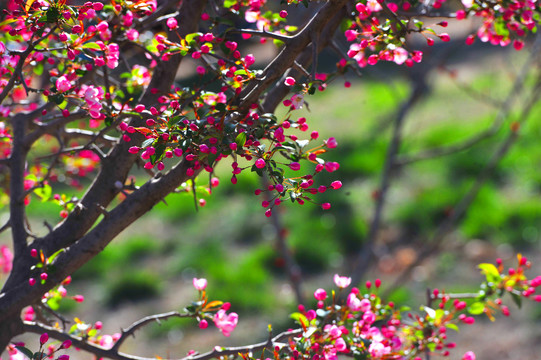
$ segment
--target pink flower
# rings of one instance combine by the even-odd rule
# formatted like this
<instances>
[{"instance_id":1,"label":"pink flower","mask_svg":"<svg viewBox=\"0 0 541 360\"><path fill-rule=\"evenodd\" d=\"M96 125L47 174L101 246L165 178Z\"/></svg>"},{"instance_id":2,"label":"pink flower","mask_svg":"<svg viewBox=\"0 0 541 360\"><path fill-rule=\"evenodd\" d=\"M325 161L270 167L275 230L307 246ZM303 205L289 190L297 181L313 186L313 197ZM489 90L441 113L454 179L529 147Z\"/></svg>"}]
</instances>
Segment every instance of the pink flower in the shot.
<instances>
[{"instance_id":1,"label":"pink flower","mask_svg":"<svg viewBox=\"0 0 541 360\"><path fill-rule=\"evenodd\" d=\"M245 63L247 67L248 67L253 64L255 63L255 57L251 54L249 54L245 56Z\"/></svg>"},{"instance_id":2,"label":"pink flower","mask_svg":"<svg viewBox=\"0 0 541 360\"><path fill-rule=\"evenodd\" d=\"M207 285L207 280L204 278L199 278L201 279L195 278L193 278L193 286L199 291L204 291Z\"/></svg>"},{"instance_id":3,"label":"pink flower","mask_svg":"<svg viewBox=\"0 0 541 360\"><path fill-rule=\"evenodd\" d=\"M300 170L300 164L297 162L293 162L289 164L289 166L292 170L296 171Z\"/></svg>"},{"instance_id":4,"label":"pink flower","mask_svg":"<svg viewBox=\"0 0 541 360\"><path fill-rule=\"evenodd\" d=\"M266 164L264 159L260 158L256 160L255 165L258 169L260 169L264 168Z\"/></svg>"},{"instance_id":5,"label":"pink flower","mask_svg":"<svg viewBox=\"0 0 541 360\"><path fill-rule=\"evenodd\" d=\"M372 342L369 347L369 351L371 355L375 358L380 358L390 353L391 351L391 347L387 346L380 342Z\"/></svg>"},{"instance_id":6,"label":"pink flower","mask_svg":"<svg viewBox=\"0 0 541 360\"><path fill-rule=\"evenodd\" d=\"M463 360L476 360L476 357L474 353L475 352L469 351L465 353L462 359Z\"/></svg>"},{"instance_id":7,"label":"pink flower","mask_svg":"<svg viewBox=\"0 0 541 360\"><path fill-rule=\"evenodd\" d=\"M103 32L109 29L109 25L106 21L102 21L96 25L97 30L101 32Z\"/></svg>"},{"instance_id":8,"label":"pink flower","mask_svg":"<svg viewBox=\"0 0 541 360\"><path fill-rule=\"evenodd\" d=\"M46 343L49 339L49 337L47 333L43 333L40 337L40 344L42 344L42 345Z\"/></svg>"},{"instance_id":9,"label":"pink flower","mask_svg":"<svg viewBox=\"0 0 541 360\"><path fill-rule=\"evenodd\" d=\"M361 305L361 301L354 293L350 293L348 296L347 301L347 306L353 311L357 311L361 310L362 304Z\"/></svg>"},{"instance_id":10,"label":"pink flower","mask_svg":"<svg viewBox=\"0 0 541 360\"><path fill-rule=\"evenodd\" d=\"M119 48L118 44L114 43L110 43L107 47L106 65L110 68L113 69L117 67L118 66L119 56Z\"/></svg>"},{"instance_id":11,"label":"pink flower","mask_svg":"<svg viewBox=\"0 0 541 360\"><path fill-rule=\"evenodd\" d=\"M205 67L201 66L197 66L196 70L199 75L203 75L207 72L206 71Z\"/></svg>"},{"instance_id":12,"label":"pink flower","mask_svg":"<svg viewBox=\"0 0 541 360\"><path fill-rule=\"evenodd\" d=\"M304 103L304 98L302 94L296 94L292 96L290 100L291 101L291 105L294 110L300 109L303 107Z\"/></svg>"},{"instance_id":13,"label":"pink flower","mask_svg":"<svg viewBox=\"0 0 541 360\"><path fill-rule=\"evenodd\" d=\"M227 314L225 309L220 309L214 316L213 320L215 324L220 330L224 336L228 337L235 328L237 324L238 320L238 314L234 313Z\"/></svg>"},{"instance_id":14,"label":"pink flower","mask_svg":"<svg viewBox=\"0 0 541 360\"><path fill-rule=\"evenodd\" d=\"M333 172L339 169L340 165L336 162L329 162L325 163L325 169L329 172Z\"/></svg>"},{"instance_id":15,"label":"pink flower","mask_svg":"<svg viewBox=\"0 0 541 360\"><path fill-rule=\"evenodd\" d=\"M325 145L329 148L336 148L337 146L337 142L335 138L333 137L331 137L325 141Z\"/></svg>"},{"instance_id":16,"label":"pink flower","mask_svg":"<svg viewBox=\"0 0 541 360\"><path fill-rule=\"evenodd\" d=\"M326 299L327 298L327 294L325 290L321 288L319 288L314 292L314 296L316 300L322 301Z\"/></svg>"},{"instance_id":17,"label":"pink flower","mask_svg":"<svg viewBox=\"0 0 541 360\"><path fill-rule=\"evenodd\" d=\"M325 324L324 330L328 335L330 338L335 339L339 338L342 334L342 330L337 326L335 325L331 325L327 324L326 326Z\"/></svg>"},{"instance_id":18,"label":"pink flower","mask_svg":"<svg viewBox=\"0 0 541 360\"><path fill-rule=\"evenodd\" d=\"M445 42L449 42L450 41L450 37L447 33L443 33L439 35L440 39Z\"/></svg>"},{"instance_id":19,"label":"pink flower","mask_svg":"<svg viewBox=\"0 0 541 360\"><path fill-rule=\"evenodd\" d=\"M133 29L130 29L126 31L126 36L129 40L134 41L136 41L139 37L139 32L137 30Z\"/></svg>"},{"instance_id":20,"label":"pink flower","mask_svg":"<svg viewBox=\"0 0 541 360\"><path fill-rule=\"evenodd\" d=\"M404 63L407 60L408 56L408 51L402 48L402 47L398 47L393 50L393 60L396 64L400 65Z\"/></svg>"},{"instance_id":21,"label":"pink flower","mask_svg":"<svg viewBox=\"0 0 541 360\"><path fill-rule=\"evenodd\" d=\"M64 75L57 79L55 84L58 91L63 92L65 92L71 89L71 82L67 79L68 78Z\"/></svg>"},{"instance_id":22,"label":"pink flower","mask_svg":"<svg viewBox=\"0 0 541 360\"><path fill-rule=\"evenodd\" d=\"M338 338L335 342L335 346L337 351L342 352L346 352L347 350L347 346L343 338Z\"/></svg>"},{"instance_id":23,"label":"pink flower","mask_svg":"<svg viewBox=\"0 0 541 360\"><path fill-rule=\"evenodd\" d=\"M171 31L178 28L178 24L176 19L174 18L169 18L167 21L167 25Z\"/></svg>"},{"instance_id":24,"label":"pink flower","mask_svg":"<svg viewBox=\"0 0 541 360\"><path fill-rule=\"evenodd\" d=\"M351 282L351 278L350 277L340 276L337 274L335 274L334 277L334 281L336 285L340 288L345 288L349 286Z\"/></svg>"},{"instance_id":25,"label":"pink flower","mask_svg":"<svg viewBox=\"0 0 541 360\"><path fill-rule=\"evenodd\" d=\"M9 248L4 245L0 247L0 272L7 273L11 272L12 269L13 255Z\"/></svg>"},{"instance_id":26,"label":"pink flower","mask_svg":"<svg viewBox=\"0 0 541 360\"><path fill-rule=\"evenodd\" d=\"M341 188L342 186L342 185L341 181L333 181L330 186L334 189L336 190Z\"/></svg>"},{"instance_id":27,"label":"pink flower","mask_svg":"<svg viewBox=\"0 0 541 360\"><path fill-rule=\"evenodd\" d=\"M285 81L285 85L290 86L296 85L295 84L296 82L294 78L292 77L286 77Z\"/></svg>"}]
</instances>

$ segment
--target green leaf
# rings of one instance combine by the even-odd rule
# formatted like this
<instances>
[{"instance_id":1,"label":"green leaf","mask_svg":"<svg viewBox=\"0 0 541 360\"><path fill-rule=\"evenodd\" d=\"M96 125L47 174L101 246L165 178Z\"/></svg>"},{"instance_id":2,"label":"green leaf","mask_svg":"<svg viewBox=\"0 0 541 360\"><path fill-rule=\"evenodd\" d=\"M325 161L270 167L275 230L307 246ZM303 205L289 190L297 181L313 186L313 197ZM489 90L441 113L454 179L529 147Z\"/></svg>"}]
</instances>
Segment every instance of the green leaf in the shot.
<instances>
[{"instance_id":1,"label":"green leaf","mask_svg":"<svg viewBox=\"0 0 541 360\"><path fill-rule=\"evenodd\" d=\"M44 67L42 63L40 61L34 68L33 66L33 71L35 75L39 76L43 74Z\"/></svg>"},{"instance_id":2,"label":"green leaf","mask_svg":"<svg viewBox=\"0 0 541 360\"><path fill-rule=\"evenodd\" d=\"M469 306L468 311L470 314L477 315L482 314L484 311L485 307L484 303L480 302L475 302Z\"/></svg>"},{"instance_id":3,"label":"green leaf","mask_svg":"<svg viewBox=\"0 0 541 360\"><path fill-rule=\"evenodd\" d=\"M490 263L483 263L479 265L478 266L478 267L484 275L485 275L488 282L493 282L498 283L501 279L501 277L499 272L495 265L494 265Z\"/></svg>"},{"instance_id":4,"label":"green leaf","mask_svg":"<svg viewBox=\"0 0 541 360\"><path fill-rule=\"evenodd\" d=\"M185 38L188 43L191 43L195 38L203 35L202 33L198 32L194 33L193 33L186 35L186 38Z\"/></svg>"},{"instance_id":5,"label":"green leaf","mask_svg":"<svg viewBox=\"0 0 541 360\"><path fill-rule=\"evenodd\" d=\"M49 96L49 101L52 102L56 103L58 105L62 104L62 103L64 100L64 96L61 94L54 94Z\"/></svg>"},{"instance_id":6,"label":"green leaf","mask_svg":"<svg viewBox=\"0 0 541 360\"><path fill-rule=\"evenodd\" d=\"M521 296L515 293L511 292L510 293L510 294L514 302L517 306L519 308L521 308L522 304L522 300Z\"/></svg>"},{"instance_id":7,"label":"green leaf","mask_svg":"<svg viewBox=\"0 0 541 360\"><path fill-rule=\"evenodd\" d=\"M300 324L308 325L309 323L309 322L305 315L301 313L297 312L290 314L290 318L291 318Z\"/></svg>"},{"instance_id":8,"label":"green leaf","mask_svg":"<svg viewBox=\"0 0 541 360\"><path fill-rule=\"evenodd\" d=\"M32 359L37 360L46 359L47 356L46 353L39 351L40 352L35 352L33 355Z\"/></svg>"},{"instance_id":9,"label":"green leaf","mask_svg":"<svg viewBox=\"0 0 541 360\"><path fill-rule=\"evenodd\" d=\"M445 326L450 329L455 330L457 332L459 332L459 329L457 325L452 323L447 323Z\"/></svg>"},{"instance_id":10,"label":"green leaf","mask_svg":"<svg viewBox=\"0 0 541 360\"><path fill-rule=\"evenodd\" d=\"M89 49L94 50L101 51L101 47L95 42L88 42L82 45L83 50L84 49Z\"/></svg>"},{"instance_id":11,"label":"green leaf","mask_svg":"<svg viewBox=\"0 0 541 360\"><path fill-rule=\"evenodd\" d=\"M59 299L56 297L52 297L47 300L47 305L54 311L58 310L60 306Z\"/></svg>"},{"instance_id":12,"label":"green leaf","mask_svg":"<svg viewBox=\"0 0 541 360\"><path fill-rule=\"evenodd\" d=\"M23 346L15 345L16 349L23 353L24 355L30 359L32 359L33 355L32 351L27 348Z\"/></svg>"},{"instance_id":13,"label":"green leaf","mask_svg":"<svg viewBox=\"0 0 541 360\"><path fill-rule=\"evenodd\" d=\"M49 7L46 13L47 21L49 23L55 23L60 17L60 13L58 9L56 7L52 6L50 7Z\"/></svg>"},{"instance_id":14,"label":"green leaf","mask_svg":"<svg viewBox=\"0 0 541 360\"><path fill-rule=\"evenodd\" d=\"M241 149L244 145L246 142L247 136L245 132L243 132L238 134L235 140L236 145L237 143L238 149Z\"/></svg>"},{"instance_id":15,"label":"green leaf","mask_svg":"<svg viewBox=\"0 0 541 360\"><path fill-rule=\"evenodd\" d=\"M57 257L66 250L63 248L62 248L51 255L47 260L47 264L52 264L56 258Z\"/></svg>"},{"instance_id":16,"label":"green leaf","mask_svg":"<svg viewBox=\"0 0 541 360\"><path fill-rule=\"evenodd\" d=\"M221 112L225 112L226 110L226 104L222 103L217 103L215 107L216 109L217 110Z\"/></svg>"},{"instance_id":17,"label":"green leaf","mask_svg":"<svg viewBox=\"0 0 541 360\"><path fill-rule=\"evenodd\" d=\"M151 156L150 160L152 164L154 164L162 159L164 152L166 148L165 144L161 143L155 146L155 153Z\"/></svg>"},{"instance_id":18,"label":"green leaf","mask_svg":"<svg viewBox=\"0 0 541 360\"><path fill-rule=\"evenodd\" d=\"M51 196L52 192L52 189L50 185L46 184L44 184L43 187L35 189L34 192L36 195L40 197L42 202L45 202L49 200Z\"/></svg>"},{"instance_id":19,"label":"green leaf","mask_svg":"<svg viewBox=\"0 0 541 360\"><path fill-rule=\"evenodd\" d=\"M106 118L105 116L104 122L107 127L108 127L112 125L113 119L111 116L107 116Z\"/></svg>"}]
</instances>

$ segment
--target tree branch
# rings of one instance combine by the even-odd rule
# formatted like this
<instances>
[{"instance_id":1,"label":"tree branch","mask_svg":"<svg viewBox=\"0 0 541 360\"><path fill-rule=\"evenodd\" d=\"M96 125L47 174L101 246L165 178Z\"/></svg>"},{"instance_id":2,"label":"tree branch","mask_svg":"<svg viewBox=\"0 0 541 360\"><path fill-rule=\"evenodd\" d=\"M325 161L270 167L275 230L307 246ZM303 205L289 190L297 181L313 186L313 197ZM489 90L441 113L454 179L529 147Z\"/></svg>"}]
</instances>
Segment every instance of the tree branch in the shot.
<instances>
[{"instance_id":1,"label":"tree branch","mask_svg":"<svg viewBox=\"0 0 541 360\"><path fill-rule=\"evenodd\" d=\"M38 323L25 321L23 327L24 331L39 334L47 333L49 337L61 341L70 340L74 346L97 356L98 357L108 358L118 360L155 360L155 358L148 358L136 356L119 352L116 348L107 349L101 346L87 342L84 338L69 334L52 327ZM271 349L276 345L283 345L283 340L302 333L301 329L297 330L287 331L280 334L273 338L270 338L266 341L250 345L236 347L218 348L206 353L187 356L178 360L205 360L243 353L251 353L266 349Z\"/></svg>"},{"instance_id":2,"label":"tree branch","mask_svg":"<svg viewBox=\"0 0 541 360\"><path fill-rule=\"evenodd\" d=\"M376 240L379 229L381 225L381 220L388 190L390 185L391 176L395 166L395 160L398 153L401 141L403 124L407 115L426 91L426 78L428 71L422 72L422 77L418 78L409 97L400 107L394 122L392 138L388 148L382 172L373 216L366 239L363 245L363 248L354 265L354 270L352 274L352 285L354 286L359 283L362 278L369 267L370 258L374 253L373 246Z\"/></svg>"},{"instance_id":3,"label":"tree branch","mask_svg":"<svg viewBox=\"0 0 541 360\"><path fill-rule=\"evenodd\" d=\"M291 38L281 51L264 70L261 78L252 80L243 91L240 96L241 100L239 106L239 111L241 114L247 111L252 104L256 102L266 89L279 79L288 69L292 67L294 62L302 51L307 47L314 37L315 34L320 34L330 20L347 4L348 0L337 0L326 3L312 18L302 30Z\"/></svg>"}]
</instances>

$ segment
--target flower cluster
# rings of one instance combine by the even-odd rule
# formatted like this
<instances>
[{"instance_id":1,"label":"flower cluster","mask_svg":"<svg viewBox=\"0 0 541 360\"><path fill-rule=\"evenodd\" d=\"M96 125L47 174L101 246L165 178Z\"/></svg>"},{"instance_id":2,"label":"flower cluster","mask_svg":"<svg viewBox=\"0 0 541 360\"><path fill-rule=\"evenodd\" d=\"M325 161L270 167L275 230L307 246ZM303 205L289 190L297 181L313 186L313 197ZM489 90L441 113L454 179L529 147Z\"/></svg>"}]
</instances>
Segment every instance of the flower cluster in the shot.
<instances>
[{"instance_id":1,"label":"flower cluster","mask_svg":"<svg viewBox=\"0 0 541 360\"><path fill-rule=\"evenodd\" d=\"M47 345L49 341L49 337L48 333L42 333L39 339L39 348L37 352L33 352L22 342L8 346L8 352L10 356L10 360L24 360L26 359L45 360L46 358L58 360L68 360L71 358L66 354L58 355L59 352L71 348L72 344L72 340L66 340L62 342L52 342Z\"/></svg>"},{"instance_id":2,"label":"flower cluster","mask_svg":"<svg viewBox=\"0 0 541 360\"><path fill-rule=\"evenodd\" d=\"M198 320L200 329L204 329L208 327L208 320L212 319L216 327L221 331L224 336L228 337L234 330L238 322L238 314L233 312L227 313L231 306L231 304L227 302L225 303L221 301L209 301L205 290L207 285L207 280L203 278L199 279L194 277L193 282L194 287L199 291L199 300L195 302L184 310Z\"/></svg>"},{"instance_id":3,"label":"flower cluster","mask_svg":"<svg viewBox=\"0 0 541 360\"><path fill-rule=\"evenodd\" d=\"M486 1L480 1L462 0L464 9L456 12L456 18L461 20L472 14L475 16L484 19L476 34L470 35L467 40L468 45L474 42L476 36L483 42L489 42L494 45L508 46L513 41L513 45L516 50L521 50L524 45L524 38L529 33L534 32L539 22L539 18L534 14L539 13L540 7L539 2L530 0L524 1L503 1L495 3Z\"/></svg>"},{"instance_id":4,"label":"flower cluster","mask_svg":"<svg viewBox=\"0 0 541 360\"><path fill-rule=\"evenodd\" d=\"M536 288L541 285L541 276L530 279L526 278L524 270L530 266L526 258L518 255L518 267L505 270L499 260L496 266L492 264L482 264L478 266L488 279L481 286L479 292L471 294L448 294L435 289L432 293L431 305L421 307L423 313L417 314L412 312L407 308L399 308L392 302L386 303L377 295L382 282L377 278L373 283L367 280L364 292L355 287L346 292L351 284L351 278L343 276L335 275L334 282L338 289L337 293L333 290L330 295L323 289L318 289L313 293L317 303L316 309L308 309L301 305L292 316L302 328L302 334L296 337L291 337L287 346L277 346L274 350L274 358L284 360L314 359L319 360L336 360L341 354L364 359L422 359L425 353L436 355L449 356L455 344L447 339L447 330L457 330L461 324L469 325L475 322L474 315L485 314L492 319L494 310L498 309L505 315L510 314L507 306L503 305L501 297L505 294L541 301L541 295L535 295ZM463 360L475 360L475 354L469 350L463 355ZM432 304L438 307L432 308Z\"/></svg>"}]
</instances>

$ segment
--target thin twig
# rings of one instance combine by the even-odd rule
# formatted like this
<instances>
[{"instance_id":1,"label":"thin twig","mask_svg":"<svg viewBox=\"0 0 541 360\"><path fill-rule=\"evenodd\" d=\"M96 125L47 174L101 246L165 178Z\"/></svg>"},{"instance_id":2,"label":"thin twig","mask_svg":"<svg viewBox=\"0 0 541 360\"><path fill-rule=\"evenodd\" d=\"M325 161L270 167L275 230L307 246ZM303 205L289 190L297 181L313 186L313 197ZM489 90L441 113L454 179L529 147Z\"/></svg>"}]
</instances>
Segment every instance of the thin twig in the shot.
<instances>
[{"instance_id":1,"label":"thin twig","mask_svg":"<svg viewBox=\"0 0 541 360\"><path fill-rule=\"evenodd\" d=\"M263 29L262 31L258 30L248 29L235 29L237 30L232 30L229 32L233 33L237 33L248 34L257 36L262 37L275 39L281 41L285 43L288 43L292 38L292 36L277 34L278 33L268 32Z\"/></svg>"},{"instance_id":2,"label":"thin twig","mask_svg":"<svg viewBox=\"0 0 541 360\"><path fill-rule=\"evenodd\" d=\"M171 311L171 312L159 314L154 315L145 317L135 322L126 329L122 329L120 338L116 342L111 349L111 351L117 351L124 342L129 336L133 336L135 332L144 326L150 323L155 322L160 322L160 320L166 320L173 317L184 318L191 317L191 315L185 313L183 314L177 311Z\"/></svg>"},{"instance_id":3,"label":"thin twig","mask_svg":"<svg viewBox=\"0 0 541 360\"><path fill-rule=\"evenodd\" d=\"M10 228L11 227L11 223L9 219L8 219L4 225L0 228L0 233L1 233Z\"/></svg>"},{"instance_id":4,"label":"thin twig","mask_svg":"<svg viewBox=\"0 0 541 360\"><path fill-rule=\"evenodd\" d=\"M271 216L272 223L276 233L276 241L279 252L284 261L285 269L289 278L290 284L295 294L296 298L297 304L305 304L305 299L302 290L302 275L300 266L297 263L292 255L290 248L288 246L285 228L284 228L280 211L274 211ZM270 184L271 185L267 176L262 177L263 188L267 189ZM267 201L271 201L270 196L271 196L270 192L265 192L266 198Z\"/></svg>"}]
</instances>

